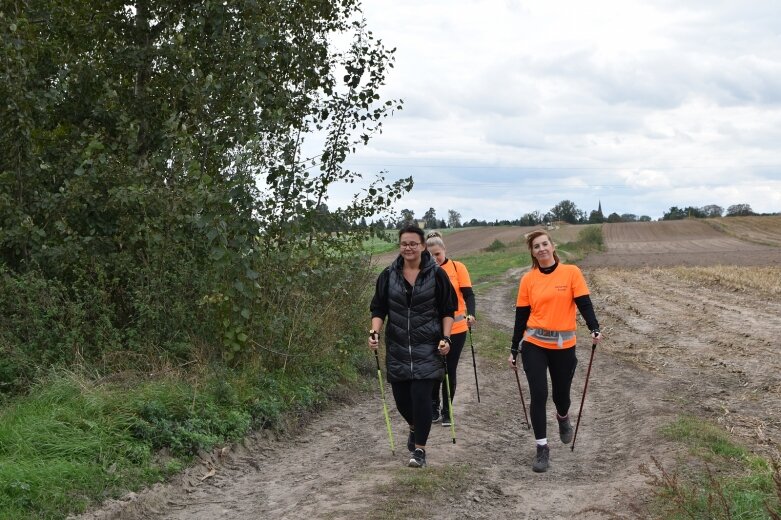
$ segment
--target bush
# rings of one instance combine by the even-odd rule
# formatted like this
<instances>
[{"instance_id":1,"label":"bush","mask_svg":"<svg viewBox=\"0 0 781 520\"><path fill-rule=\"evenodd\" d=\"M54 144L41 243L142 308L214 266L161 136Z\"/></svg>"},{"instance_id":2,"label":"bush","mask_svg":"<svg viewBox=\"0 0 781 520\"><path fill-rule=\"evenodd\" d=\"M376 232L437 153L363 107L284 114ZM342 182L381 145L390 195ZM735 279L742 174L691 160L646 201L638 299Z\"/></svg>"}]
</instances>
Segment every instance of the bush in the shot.
<instances>
[{"instance_id":1,"label":"bush","mask_svg":"<svg viewBox=\"0 0 781 520\"><path fill-rule=\"evenodd\" d=\"M500 251L506 249L507 246L500 240L499 239L495 239L489 246L485 248L485 251L492 252Z\"/></svg>"}]
</instances>

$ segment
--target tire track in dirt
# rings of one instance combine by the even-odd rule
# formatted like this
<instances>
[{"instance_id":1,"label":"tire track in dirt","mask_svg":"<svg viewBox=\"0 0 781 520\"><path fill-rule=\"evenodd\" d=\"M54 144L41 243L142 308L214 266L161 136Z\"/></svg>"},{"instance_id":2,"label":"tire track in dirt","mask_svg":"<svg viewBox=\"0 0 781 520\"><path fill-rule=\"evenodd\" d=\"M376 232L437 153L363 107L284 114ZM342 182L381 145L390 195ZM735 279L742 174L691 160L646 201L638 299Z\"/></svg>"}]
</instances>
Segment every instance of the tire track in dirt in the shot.
<instances>
[{"instance_id":1,"label":"tire track in dirt","mask_svg":"<svg viewBox=\"0 0 781 520\"><path fill-rule=\"evenodd\" d=\"M778 454L776 444L781 438L781 420L776 412L781 408L781 359L777 346L778 333L781 329L781 302L769 300L760 300L754 295L717 286L708 286L679 279L670 271L659 269L643 269L628 271L596 270L592 275L595 293L609 295L599 307L627 332L620 341L611 342L609 348L619 356L657 373L678 388L680 404L691 413L704 416L721 424L731 432L745 438L747 442L766 455Z\"/></svg>"},{"instance_id":2,"label":"tire track in dirt","mask_svg":"<svg viewBox=\"0 0 781 520\"><path fill-rule=\"evenodd\" d=\"M522 270L511 271L503 282L483 290L476 287L480 320L474 334L482 403L477 403L469 346L464 350L458 372L459 384L455 403L457 443L452 445L449 429L434 424L428 446L430 468L462 466L469 479L466 491L449 499L445 490L423 504L425 518L505 519L642 518L631 506L641 507L652 491L637 469L655 458L671 469L681 448L664 439L657 430L683 412L714 420L744 439L757 452L773 455L781 430L777 409L781 409L781 356L776 345L781 325L781 303L740 291L679 280L672 270L584 268L597 314L608 338L596 352L575 451L558 442L552 407L548 404L551 469L542 475L531 472L534 444L532 432L526 430L515 378L504 361L481 355L482 329L496 328L509 333L514 319L515 292ZM388 506L395 478L407 471L406 431L388 393L397 451L390 454L378 391L324 412L285 439L270 439L258 433L226 451L203 455L202 461L169 482L109 503L79 519L246 519L372 518ZM590 351L589 344L581 333L571 412L576 420ZM528 387L520 377L528 407Z\"/></svg>"},{"instance_id":3,"label":"tire track in dirt","mask_svg":"<svg viewBox=\"0 0 781 520\"><path fill-rule=\"evenodd\" d=\"M666 381L600 349L596 353L575 451L558 442L552 408L548 408L552 466L546 474L535 474L530 470L534 451L533 433L526 429L515 379L504 361L480 356L481 328L496 327L509 332L513 322L515 292L520 274L517 270L502 283L478 295L479 315L492 318L480 320L473 337L478 358L481 403L477 403L469 346L465 349L458 370L458 389L455 402L457 443L452 445L449 429L434 424L427 449L430 467L465 466L470 479L467 491L451 499L441 497L426 505L427 518L509 519L636 518L637 514L627 514L629 503L637 504L648 491L644 478L638 475L638 464L650 462L651 455L668 462L673 450L656 436L656 427L672 418ZM382 484L390 484L399 472L416 470L404 468L406 432L401 418L389 402L397 447L396 456L390 454L378 391L360 401L325 412L284 442L253 435L221 457L211 455L170 482L105 505L97 512L82 516L81 520L111 519L372 518L389 498ZM572 414L576 418L590 352L588 345L579 347L579 364L573 385ZM528 407L528 388L522 374L521 381ZM595 300L598 313L602 302Z\"/></svg>"}]
</instances>

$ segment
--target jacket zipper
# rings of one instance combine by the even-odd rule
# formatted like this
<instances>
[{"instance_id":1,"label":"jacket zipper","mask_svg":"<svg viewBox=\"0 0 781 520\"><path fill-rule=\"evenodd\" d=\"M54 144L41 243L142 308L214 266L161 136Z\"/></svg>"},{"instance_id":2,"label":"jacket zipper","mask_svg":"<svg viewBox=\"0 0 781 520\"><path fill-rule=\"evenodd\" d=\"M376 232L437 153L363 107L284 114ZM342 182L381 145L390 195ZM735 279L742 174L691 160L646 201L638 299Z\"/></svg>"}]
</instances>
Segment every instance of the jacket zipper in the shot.
<instances>
[{"instance_id":1,"label":"jacket zipper","mask_svg":"<svg viewBox=\"0 0 781 520\"><path fill-rule=\"evenodd\" d=\"M411 338L411 303L413 299L415 286L413 284L410 299L410 304L408 305L407 320L408 349L410 357L410 365L411 375L414 379L414 373L412 353Z\"/></svg>"}]
</instances>

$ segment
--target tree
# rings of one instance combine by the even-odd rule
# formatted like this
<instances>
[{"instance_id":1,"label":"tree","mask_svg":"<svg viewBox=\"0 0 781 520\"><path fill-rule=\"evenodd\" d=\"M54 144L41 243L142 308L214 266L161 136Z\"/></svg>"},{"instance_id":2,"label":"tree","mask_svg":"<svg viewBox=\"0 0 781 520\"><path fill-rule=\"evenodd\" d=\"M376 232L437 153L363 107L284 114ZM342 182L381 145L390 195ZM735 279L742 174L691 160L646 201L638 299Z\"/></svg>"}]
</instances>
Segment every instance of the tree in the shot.
<instances>
[{"instance_id":1,"label":"tree","mask_svg":"<svg viewBox=\"0 0 781 520\"><path fill-rule=\"evenodd\" d=\"M402 209L400 213L401 213L401 219L399 220L398 227L399 229L405 226L415 224L416 222L414 215L414 211L407 209Z\"/></svg>"},{"instance_id":2,"label":"tree","mask_svg":"<svg viewBox=\"0 0 781 520\"><path fill-rule=\"evenodd\" d=\"M638 219L637 215L629 213L626 213L621 215L621 221L624 222L634 222L638 220Z\"/></svg>"},{"instance_id":3,"label":"tree","mask_svg":"<svg viewBox=\"0 0 781 520\"><path fill-rule=\"evenodd\" d=\"M701 208L702 213L708 218L715 218L720 217L724 214L724 209L720 206L713 204L707 205Z\"/></svg>"},{"instance_id":4,"label":"tree","mask_svg":"<svg viewBox=\"0 0 781 520\"><path fill-rule=\"evenodd\" d=\"M639 217L638 221L643 222L649 222L652 220L650 216L644 215L643 215Z\"/></svg>"},{"instance_id":5,"label":"tree","mask_svg":"<svg viewBox=\"0 0 781 520\"><path fill-rule=\"evenodd\" d=\"M609 223L618 223L623 221L620 215L615 212L611 213L610 213L606 220Z\"/></svg>"},{"instance_id":6,"label":"tree","mask_svg":"<svg viewBox=\"0 0 781 520\"><path fill-rule=\"evenodd\" d=\"M604 222L605 220L603 215L601 211L597 210L592 210L590 214L588 219L588 223L593 224L599 224Z\"/></svg>"},{"instance_id":7,"label":"tree","mask_svg":"<svg viewBox=\"0 0 781 520\"><path fill-rule=\"evenodd\" d=\"M688 218L705 218L706 215L701 208L692 206L688 206L683 210Z\"/></svg>"},{"instance_id":8,"label":"tree","mask_svg":"<svg viewBox=\"0 0 781 520\"><path fill-rule=\"evenodd\" d=\"M448 219L447 223L449 228L457 228L461 226L461 215L458 211L452 210L448 210Z\"/></svg>"},{"instance_id":9,"label":"tree","mask_svg":"<svg viewBox=\"0 0 781 520\"><path fill-rule=\"evenodd\" d=\"M726 216L749 216L754 214L749 204L735 204L737 205L732 205L727 208Z\"/></svg>"},{"instance_id":10,"label":"tree","mask_svg":"<svg viewBox=\"0 0 781 520\"><path fill-rule=\"evenodd\" d=\"M524 214L519 220L517 225L524 226L536 226L542 224L544 217L540 211L534 211L529 213Z\"/></svg>"},{"instance_id":11,"label":"tree","mask_svg":"<svg viewBox=\"0 0 781 520\"><path fill-rule=\"evenodd\" d=\"M433 229L438 227L438 221L436 217L436 211L432 206L424 215L423 219L425 223L426 228Z\"/></svg>"},{"instance_id":12,"label":"tree","mask_svg":"<svg viewBox=\"0 0 781 520\"><path fill-rule=\"evenodd\" d=\"M574 202L567 200L563 200L553 207L549 212L552 221L563 221L572 224L578 223L583 217L583 212L577 208Z\"/></svg>"},{"instance_id":13,"label":"tree","mask_svg":"<svg viewBox=\"0 0 781 520\"><path fill-rule=\"evenodd\" d=\"M279 276L284 281L297 272L298 264L281 262L285 269L274 269L277 259L322 255L313 265L350 252L362 234L339 236L331 232L390 208L412 185L410 178L387 184L378 176L345 207L321 212L333 185L357 181L362 175L343 166L348 155L380 131L382 120L401 107L401 101L381 99L379 93L394 56L364 25L357 2L212 2L208 0L144 0L90 3L73 0L10 1L3 4L0 31L0 258L15 274L31 271L69 287L75 299L83 279L103 282L88 302L106 302L104 319L122 331L153 315L165 316L187 304L216 312L214 319L171 318L172 324L218 323L228 357L245 348L249 330L265 330L259 321L272 314L262 308ZM169 335L138 342L150 345L167 345L191 334L161 323L147 323L144 329ZM324 144L315 157L303 157L303 141L316 132ZM343 50L333 46L337 35L347 36ZM100 337L83 343L100 346ZM165 301L180 294L184 302Z\"/></svg>"},{"instance_id":14,"label":"tree","mask_svg":"<svg viewBox=\"0 0 781 520\"><path fill-rule=\"evenodd\" d=\"M672 206L669 211L664 213L661 220L677 220L686 218L688 215L686 211L677 207L678 206Z\"/></svg>"}]
</instances>

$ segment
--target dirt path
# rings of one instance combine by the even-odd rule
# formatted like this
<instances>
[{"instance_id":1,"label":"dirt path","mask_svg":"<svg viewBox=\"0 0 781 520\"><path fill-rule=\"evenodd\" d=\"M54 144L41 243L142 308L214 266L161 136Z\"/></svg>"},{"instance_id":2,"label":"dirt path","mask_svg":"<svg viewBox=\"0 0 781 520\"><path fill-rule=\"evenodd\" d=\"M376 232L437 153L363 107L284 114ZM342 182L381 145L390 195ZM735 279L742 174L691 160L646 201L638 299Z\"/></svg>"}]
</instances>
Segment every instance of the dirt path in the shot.
<instances>
[{"instance_id":1,"label":"dirt path","mask_svg":"<svg viewBox=\"0 0 781 520\"><path fill-rule=\"evenodd\" d=\"M550 471L539 476L529 469L535 448L531 432L525 429L515 378L502 362L479 358L481 403L477 403L468 350L459 368L459 386L457 403L457 444L452 445L449 430L435 424L429 443L430 466L466 465L472 483L463 495L431 506L429 518L527 518L531 519L586 518L607 518L604 514L587 510L625 511L624 502L637 500L645 488L644 479L638 476L638 463L650 461L651 454L668 461L669 447L657 438L655 427L670 419L678 410L670 402L670 381L601 350L596 355L575 452L553 441ZM368 400L327 412L286 443L253 437L221 458L213 457L171 482L106 506L102 510L82 518L234 519L239 518L371 518L389 497L381 485L390 483L399 471L415 471L402 467L407 458L403 445L406 435L399 415L393 413L397 451L395 457L389 453L378 396L370 395ZM484 316L492 316L496 323L482 322L481 327L508 327L512 320L512 303L518 272L478 299ZM582 349L573 398L578 404L590 348ZM636 338L624 335L605 313L605 326L614 330L613 343L622 345ZM610 292L597 299L597 309L618 298ZM613 287L610 278L600 274L600 290L608 291ZM480 333L477 328L475 338L479 352ZM202 480L213 469L214 475Z\"/></svg>"},{"instance_id":2,"label":"dirt path","mask_svg":"<svg viewBox=\"0 0 781 520\"><path fill-rule=\"evenodd\" d=\"M608 339L596 352L575 451L558 443L552 417L548 421L552 466L546 474L534 474L530 466L534 451L533 435L525 427L515 379L504 361L480 355L486 329L495 328L510 332L514 310L513 305L520 271L508 273L505 282L478 293L479 327L475 331L481 401L477 402L468 344L461 358L456 405L457 444L452 444L449 430L434 424L428 446L429 472L459 467L468 480L464 491L452 498L444 489L416 509L418 518L514 519L641 518L630 506L640 507L652 491L637 469L655 457L671 468L681 448L664 440L657 429L681 414L693 414L716 422L745 440L752 449L766 455L778 455L777 443L781 437L781 354L777 345L781 322L781 302L716 285L700 285L676 279L672 270L657 268L624 269L584 267L597 313ZM105 506L79 519L322 519L405 518L404 510L394 510L392 487L409 472L422 471L404 467L407 458L403 421L391 406L397 451L390 454L379 396L375 392L323 414L285 442L254 436L220 456L213 454L172 481ZM573 386L573 414L577 413L590 351L589 345L581 340L578 368ZM528 403L528 388L522 378L524 393ZM600 265L592 259L583 265Z\"/></svg>"}]
</instances>

